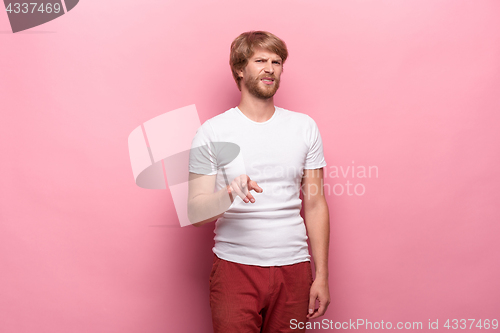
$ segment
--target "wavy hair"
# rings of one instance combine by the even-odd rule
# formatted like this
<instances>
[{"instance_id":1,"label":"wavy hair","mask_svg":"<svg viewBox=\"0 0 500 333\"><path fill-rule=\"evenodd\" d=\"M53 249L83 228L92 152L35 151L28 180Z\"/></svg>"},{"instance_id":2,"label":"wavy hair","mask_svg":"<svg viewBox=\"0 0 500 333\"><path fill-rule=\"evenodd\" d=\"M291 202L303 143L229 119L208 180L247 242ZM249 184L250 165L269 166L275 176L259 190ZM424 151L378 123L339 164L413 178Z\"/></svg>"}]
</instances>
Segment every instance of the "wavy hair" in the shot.
<instances>
[{"instance_id":1,"label":"wavy hair","mask_svg":"<svg viewBox=\"0 0 500 333\"><path fill-rule=\"evenodd\" d=\"M288 51L285 42L273 34L266 31L251 31L243 33L236 38L234 40L231 45L230 54L230 65L233 76L239 90L241 91L241 76L240 78L237 72L245 68L248 63L249 58L253 56L255 48L259 47L276 54L281 57L283 65L288 56Z\"/></svg>"}]
</instances>

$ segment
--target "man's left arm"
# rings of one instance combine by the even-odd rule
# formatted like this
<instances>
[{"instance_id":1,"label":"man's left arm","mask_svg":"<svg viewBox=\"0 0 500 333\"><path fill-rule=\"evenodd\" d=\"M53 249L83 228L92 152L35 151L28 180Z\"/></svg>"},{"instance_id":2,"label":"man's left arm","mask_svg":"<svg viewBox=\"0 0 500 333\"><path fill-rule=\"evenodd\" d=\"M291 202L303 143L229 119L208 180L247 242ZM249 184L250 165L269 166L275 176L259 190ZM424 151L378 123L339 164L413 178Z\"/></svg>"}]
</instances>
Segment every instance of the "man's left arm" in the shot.
<instances>
[{"instance_id":1,"label":"man's left arm","mask_svg":"<svg viewBox=\"0 0 500 333\"><path fill-rule=\"evenodd\" d=\"M330 302L330 298L328 280L328 262L329 240L330 234L328 205L324 196L323 183L323 168L319 169L305 169L302 180L303 202L305 223L312 251L315 267L315 279L311 287L310 292L309 311L308 318L313 319L324 315ZM319 303L319 309L315 309L316 299Z\"/></svg>"}]
</instances>

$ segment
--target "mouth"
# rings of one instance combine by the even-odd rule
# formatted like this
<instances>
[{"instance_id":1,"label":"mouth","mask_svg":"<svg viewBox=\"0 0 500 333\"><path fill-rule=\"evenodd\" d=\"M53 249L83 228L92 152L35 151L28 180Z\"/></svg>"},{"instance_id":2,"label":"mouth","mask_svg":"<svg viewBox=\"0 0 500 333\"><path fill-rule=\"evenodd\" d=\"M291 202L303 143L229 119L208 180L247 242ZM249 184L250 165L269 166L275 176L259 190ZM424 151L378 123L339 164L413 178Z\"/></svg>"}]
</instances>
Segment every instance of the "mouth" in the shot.
<instances>
[{"instance_id":1,"label":"mouth","mask_svg":"<svg viewBox=\"0 0 500 333\"><path fill-rule=\"evenodd\" d=\"M273 78L265 77L260 80L265 84L270 85L272 85L274 83L274 79Z\"/></svg>"}]
</instances>

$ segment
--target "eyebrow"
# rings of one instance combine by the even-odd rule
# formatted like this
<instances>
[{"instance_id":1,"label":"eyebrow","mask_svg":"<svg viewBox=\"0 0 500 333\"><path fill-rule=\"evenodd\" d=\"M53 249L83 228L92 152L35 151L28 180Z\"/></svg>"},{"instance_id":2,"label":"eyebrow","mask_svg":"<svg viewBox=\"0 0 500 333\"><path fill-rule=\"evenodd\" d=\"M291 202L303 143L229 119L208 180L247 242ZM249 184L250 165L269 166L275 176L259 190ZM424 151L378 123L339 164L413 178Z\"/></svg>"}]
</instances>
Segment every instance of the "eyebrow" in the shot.
<instances>
[{"instance_id":1,"label":"eyebrow","mask_svg":"<svg viewBox=\"0 0 500 333\"><path fill-rule=\"evenodd\" d=\"M255 60L266 60L270 59L265 57L259 56L261 57L256 57ZM280 58L278 58L271 61L280 61L281 63L282 59Z\"/></svg>"}]
</instances>

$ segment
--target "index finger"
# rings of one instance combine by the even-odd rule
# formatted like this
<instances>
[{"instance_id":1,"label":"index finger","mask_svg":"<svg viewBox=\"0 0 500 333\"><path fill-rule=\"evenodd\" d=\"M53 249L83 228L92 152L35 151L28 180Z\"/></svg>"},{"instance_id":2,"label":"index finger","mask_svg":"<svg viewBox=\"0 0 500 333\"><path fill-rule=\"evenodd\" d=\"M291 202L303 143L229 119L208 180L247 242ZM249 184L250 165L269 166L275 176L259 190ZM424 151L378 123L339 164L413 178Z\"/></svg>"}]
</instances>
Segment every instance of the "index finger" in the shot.
<instances>
[{"instance_id":1,"label":"index finger","mask_svg":"<svg viewBox=\"0 0 500 333\"><path fill-rule=\"evenodd\" d=\"M259 186L258 185L256 181L251 180L250 182L249 180L249 189L252 190L252 189L259 193L262 193L263 191L263 189Z\"/></svg>"}]
</instances>

